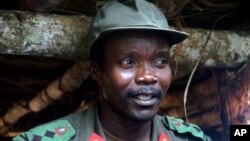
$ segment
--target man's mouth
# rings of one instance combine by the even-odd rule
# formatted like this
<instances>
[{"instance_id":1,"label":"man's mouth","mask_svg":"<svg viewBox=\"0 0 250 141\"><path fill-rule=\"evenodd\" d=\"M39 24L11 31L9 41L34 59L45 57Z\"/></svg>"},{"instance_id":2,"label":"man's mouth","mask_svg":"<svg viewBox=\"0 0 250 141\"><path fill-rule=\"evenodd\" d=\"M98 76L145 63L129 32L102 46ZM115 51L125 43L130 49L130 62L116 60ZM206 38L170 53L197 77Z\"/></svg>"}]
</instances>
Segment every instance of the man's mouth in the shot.
<instances>
[{"instance_id":1,"label":"man's mouth","mask_svg":"<svg viewBox=\"0 0 250 141\"><path fill-rule=\"evenodd\" d=\"M162 97L162 92L161 90L150 87L143 87L141 88L136 90L132 90L128 91L128 97L132 98L132 101L136 104L140 106L152 106L156 104Z\"/></svg>"},{"instance_id":2,"label":"man's mouth","mask_svg":"<svg viewBox=\"0 0 250 141\"><path fill-rule=\"evenodd\" d=\"M141 94L139 95L135 95L134 98L136 98L140 100L145 101L149 100L155 97L156 96L154 96L151 94Z\"/></svg>"},{"instance_id":3,"label":"man's mouth","mask_svg":"<svg viewBox=\"0 0 250 141\"><path fill-rule=\"evenodd\" d=\"M151 106L155 104L159 99L157 98L157 94L137 94L133 96L132 95L133 101L134 102L138 105L141 106Z\"/></svg>"}]
</instances>

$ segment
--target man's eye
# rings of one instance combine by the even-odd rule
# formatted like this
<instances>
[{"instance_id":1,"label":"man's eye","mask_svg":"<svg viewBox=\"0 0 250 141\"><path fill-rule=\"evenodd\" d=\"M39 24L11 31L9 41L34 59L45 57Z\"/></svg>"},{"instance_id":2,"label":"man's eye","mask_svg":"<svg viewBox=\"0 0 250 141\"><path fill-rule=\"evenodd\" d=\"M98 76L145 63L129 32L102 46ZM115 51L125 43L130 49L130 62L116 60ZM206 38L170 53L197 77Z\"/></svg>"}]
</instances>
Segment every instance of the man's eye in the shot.
<instances>
[{"instance_id":1,"label":"man's eye","mask_svg":"<svg viewBox=\"0 0 250 141\"><path fill-rule=\"evenodd\" d=\"M159 58L157 59L156 59L154 64L156 67L163 68L167 65L168 65L169 61L168 63L168 59L164 58Z\"/></svg>"},{"instance_id":2,"label":"man's eye","mask_svg":"<svg viewBox=\"0 0 250 141\"><path fill-rule=\"evenodd\" d=\"M135 64L135 62L131 59L124 59L120 61L121 66L124 68L130 68L134 66Z\"/></svg>"}]
</instances>

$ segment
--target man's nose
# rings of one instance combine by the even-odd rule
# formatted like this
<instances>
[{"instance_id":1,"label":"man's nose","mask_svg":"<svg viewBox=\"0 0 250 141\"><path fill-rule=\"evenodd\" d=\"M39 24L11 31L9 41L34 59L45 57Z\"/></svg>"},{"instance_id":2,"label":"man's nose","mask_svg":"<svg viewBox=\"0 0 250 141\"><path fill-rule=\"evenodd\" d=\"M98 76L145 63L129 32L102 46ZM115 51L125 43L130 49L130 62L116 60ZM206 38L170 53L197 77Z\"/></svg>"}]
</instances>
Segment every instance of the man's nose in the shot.
<instances>
[{"instance_id":1,"label":"man's nose","mask_svg":"<svg viewBox=\"0 0 250 141\"><path fill-rule=\"evenodd\" d=\"M144 64L140 64L138 67L136 76L135 80L137 84L153 84L157 82L158 80L157 76L156 75L155 71L151 65L150 64L142 63Z\"/></svg>"}]
</instances>

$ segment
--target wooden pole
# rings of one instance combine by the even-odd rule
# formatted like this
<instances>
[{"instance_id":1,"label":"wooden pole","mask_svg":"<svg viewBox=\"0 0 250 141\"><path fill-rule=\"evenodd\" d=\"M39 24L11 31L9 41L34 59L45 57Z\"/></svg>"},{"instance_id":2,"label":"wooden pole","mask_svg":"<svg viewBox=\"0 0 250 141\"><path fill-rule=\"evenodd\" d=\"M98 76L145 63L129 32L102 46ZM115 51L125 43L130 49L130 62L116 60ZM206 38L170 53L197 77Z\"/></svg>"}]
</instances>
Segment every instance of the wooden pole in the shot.
<instances>
[{"instance_id":1,"label":"wooden pole","mask_svg":"<svg viewBox=\"0 0 250 141\"><path fill-rule=\"evenodd\" d=\"M65 93L74 91L75 90L81 85L82 81L86 79L89 75L89 70L88 63L80 61L77 61L74 65L59 78L55 80L33 98L29 101L23 101L18 103L20 104L13 105L13 107L6 112L4 116L0 117L0 134L5 134L8 130L11 127L22 117L32 112L38 112L42 110L55 101L63 97Z\"/></svg>"},{"instance_id":2,"label":"wooden pole","mask_svg":"<svg viewBox=\"0 0 250 141\"><path fill-rule=\"evenodd\" d=\"M86 39L87 31L91 18L83 15L73 16L67 15L60 15L40 13L35 13L16 11L8 11L0 10L0 53L3 54L26 55L39 56L50 57L54 57L66 59L81 59L86 58L86 54L87 50L84 46Z\"/></svg>"},{"instance_id":3,"label":"wooden pole","mask_svg":"<svg viewBox=\"0 0 250 141\"><path fill-rule=\"evenodd\" d=\"M217 75L219 79L219 89L221 113L221 119L223 127L223 140L228 141L230 136L229 129L230 124L243 125L247 125L250 119L250 108L249 100L250 93L249 95L250 89L250 63L248 63L244 65L237 69L225 69L225 68L217 70Z\"/></svg>"},{"instance_id":4,"label":"wooden pole","mask_svg":"<svg viewBox=\"0 0 250 141\"><path fill-rule=\"evenodd\" d=\"M32 13L16 11L8 11L0 10L0 53L5 54L26 55L30 55L50 57L55 57L67 59L82 59L86 60L87 56L88 50L85 46L85 42L88 28L92 18L82 15L76 15L72 16L68 15L60 15L40 13ZM236 66L247 60L250 56L250 31L213 31L213 32L205 49L203 46L210 32L210 30L195 28L184 28L183 30L190 34L190 38L184 42L182 49L179 50L174 47L172 49L177 61L180 65L184 65L190 71L199 58L203 57L199 65L211 67L216 66Z\"/></svg>"}]
</instances>

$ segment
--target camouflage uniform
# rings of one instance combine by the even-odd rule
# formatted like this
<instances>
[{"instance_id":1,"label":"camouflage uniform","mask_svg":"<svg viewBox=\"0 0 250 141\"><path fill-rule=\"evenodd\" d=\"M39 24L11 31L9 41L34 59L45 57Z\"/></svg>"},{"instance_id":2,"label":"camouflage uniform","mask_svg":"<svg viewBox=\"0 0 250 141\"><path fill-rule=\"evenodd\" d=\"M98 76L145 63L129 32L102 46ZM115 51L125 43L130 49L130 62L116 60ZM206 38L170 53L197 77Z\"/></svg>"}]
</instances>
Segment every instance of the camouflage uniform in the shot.
<instances>
[{"instance_id":1,"label":"camouflage uniform","mask_svg":"<svg viewBox=\"0 0 250 141\"><path fill-rule=\"evenodd\" d=\"M95 104L86 110L78 113L72 114L54 121L41 125L21 134L13 139L13 141L105 141L105 135L101 125L97 110L97 104ZM193 124L189 124L180 119L175 118L167 116L162 116L156 115L153 120L153 124L151 140L154 141L210 141L210 139L203 133L199 127Z\"/></svg>"}]
</instances>

